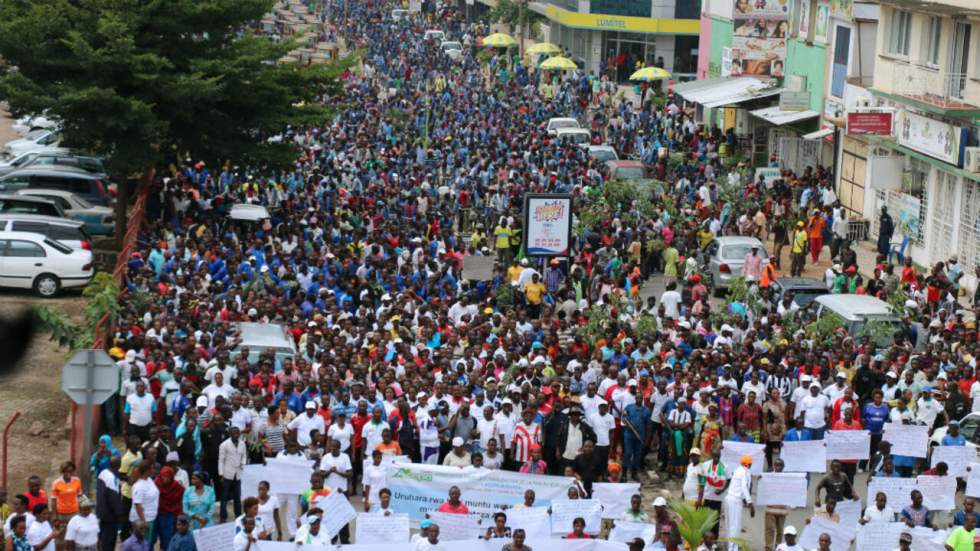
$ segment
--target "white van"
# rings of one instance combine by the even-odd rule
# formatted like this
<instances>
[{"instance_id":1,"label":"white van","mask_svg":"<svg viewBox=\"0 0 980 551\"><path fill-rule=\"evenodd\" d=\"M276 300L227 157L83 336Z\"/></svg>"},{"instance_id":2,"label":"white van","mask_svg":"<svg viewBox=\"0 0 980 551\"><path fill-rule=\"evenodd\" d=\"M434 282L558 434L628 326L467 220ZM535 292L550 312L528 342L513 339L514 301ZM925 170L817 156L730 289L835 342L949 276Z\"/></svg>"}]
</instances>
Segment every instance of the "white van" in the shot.
<instances>
[{"instance_id":1,"label":"white van","mask_svg":"<svg viewBox=\"0 0 980 551\"><path fill-rule=\"evenodd\" d=\"M559 129L563 129L572 128L576 129L581 128L581 125L577 119L569 117L553 117L548 120L546 127L546 132L550 135L555 135Z\"/></svg>"},{"instance_id":2,"label":"white van","mask_svg":"<svg viewBox=\"0 0 980 551\"><path fill-rule=\"evenodd\" d=\"M872 296L849 294L826 294L817 297L809 307L814 308L818 319L832 313L843 319L844 326L850 336L859 336L869 321L878 321L893 324L897 329L900 323L900 319L893 311L889 304Z\"/></svg>"},{"instance_id":3,"label":"white van","mask_svg":"<svg viewBox=\"0 0 980 551\"><path fill-rule=\"evenodd\" d=\"M585 148L591 144L591 134L588 129L578 128L561 128L557 130L556 139L560 142L567 139L579 146Z\"/></svg>"}]
</instances>

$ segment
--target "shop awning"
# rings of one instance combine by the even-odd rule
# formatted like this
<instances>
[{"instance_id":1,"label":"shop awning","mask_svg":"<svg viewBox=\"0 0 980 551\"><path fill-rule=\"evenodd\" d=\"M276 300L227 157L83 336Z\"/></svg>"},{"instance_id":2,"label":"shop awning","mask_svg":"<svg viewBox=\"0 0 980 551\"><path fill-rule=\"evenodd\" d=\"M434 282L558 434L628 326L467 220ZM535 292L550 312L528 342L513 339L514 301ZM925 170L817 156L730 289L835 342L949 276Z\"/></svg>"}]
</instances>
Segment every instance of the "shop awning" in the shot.
<instances>
[{"instance_id":1,"label":"shop awning","mask_svg":"<svg viewBox=\"0 0 980 551\"><path fill-rule=\"evenodd\" d=\"M801 138L811 140L822 139L829 136L833 135L834 131L832 128L822 128L822 129L803 135Z\"/></svg>"},{"instance_id":2,"label":"shop awning","mask_svg":"<svg viewBox=\"0 0 980 551\"><path fill-rule=\"evenodd\" d=\"M776 95L780 92L781 88L769 86L766 82L754 77L726 77L681 83L673 86L673 91L688 101L700 104L707 108L712 108L733 105L743 102Z\"/></svg>"},{"instance_id":3,"label":"shop awning","mask_svg":"<svg viewBox=\"0 0 980 551\"><path fill-rule=\"evenodd\" d=\"M785 111L776 106L756 110L749 112L754 116L760 118L776 126L779 126L813 118L821 116L818 112L810 110L798 111Z\"/></svg>"}]
</instances>

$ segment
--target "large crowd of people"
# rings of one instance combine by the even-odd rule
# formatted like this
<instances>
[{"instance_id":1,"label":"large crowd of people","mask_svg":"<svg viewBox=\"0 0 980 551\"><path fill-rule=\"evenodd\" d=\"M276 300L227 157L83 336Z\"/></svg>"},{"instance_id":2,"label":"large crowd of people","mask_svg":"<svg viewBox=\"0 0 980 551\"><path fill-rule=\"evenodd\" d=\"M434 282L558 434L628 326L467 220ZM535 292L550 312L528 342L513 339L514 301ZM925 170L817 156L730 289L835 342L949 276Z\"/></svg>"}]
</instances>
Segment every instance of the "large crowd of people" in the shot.
<instances>
[{"instance_id":1,"label":"large crowd of people","mask_svg":"<svg viewBox=\"0 0 980 551\"><path fill-rule=\"evenodd\" d=\"M322 37L363 53L356 68L346 73L336 116L321 126L288 128L280 138L297 143L302 152L288 172L187 159L158 184L126 276L128 292L110 348L125 374L119 393L106 407L106 430L89 465L67 464L46 491L38 478L13 499L5 530L7 550L96 549L187 551L195 547L188 530L235 521L235 551L266 537L325 545L318 502L333 491L361 498L364 511L391 513L382 457L393 454L421 463L576 477L574 496L589 497L595 482L636 480L654 488L676 477L688 502L721 512L725 522L706 536L699 550L721 549L718 538L741 536L743 508L752 506L751 456L728 466L720 458L724 440L764 443L766 470L779 470L782 442L822 438L826 430L870 430L872 448L868 462L834 462L817 487L816 515L834 519L834 504L853 497L857 470L876 476L913 476L931 466L893 450L881 436L886 421L946 430L939 445L969 445L955 422L980 407L976 316L980 295L961 297L962 270L954 257L921 273L910 261L896 267L885 246L874 266L858 265L829 170L817 167L770 182L756 181L735 161L740 146L734 134L700 126L667 86L623 95L616 85L580 70L549 74L511 51L480 47L488 27L464 22L451 7L394 21L391 2L330 0L321 5ZM650 196L607 206L613 216L578 225L567 257L527 257L522 246L523 198L526 193L573 193L577 210L606 199L607 169L581 147L546 133L548 118L568 116L591 130L594 143L613 145L622 157L642 160L662 185L635 188ZM792 295L779 302L768 292L786 253L795 276L817 261L834 260L824 277L831 292L903 298L904 318L887 343L837 328L829 334L807 331ZM746 258L747 298L712 301L710 283L695 259L719 235L754 235L774 244L771 258ZM290 455L315 460L319 467L305 495L277 497L261 484L257 495L241 495L243 466ZM907 503L870 502L861 522L904 519L910 526L959 526L952 550L973 549L974 503L949 518L927 511L913 493ZM295 343L296 355L242 348L238 322L278 323ZM638 495L624 519L657 524L655 549L681 549L677 521L660 498L649 515ZM752 548L797 551L797 527L783 525L787 509L766 507L765 542ZM480 282L462 277L467 256L496 257L493 276ZM520 530L511 533L504 518L486 530L508 550L529 549ZM263 205L272 217L255 223L232 220L227 211L238 203ZM436 524L425 520L414 542L419 550L445 549ZM465 45L458 61L422 34L435 27ZM90 468L98 489L93 501L81 495L76 470ZM668 290L644 301L640 289L663 276ZM467 511L458 489L443 505L448 512ZM636 215L642 199L655 210ZM350 542L346 528L335 539Z\"/></svg>"}]
</instances>

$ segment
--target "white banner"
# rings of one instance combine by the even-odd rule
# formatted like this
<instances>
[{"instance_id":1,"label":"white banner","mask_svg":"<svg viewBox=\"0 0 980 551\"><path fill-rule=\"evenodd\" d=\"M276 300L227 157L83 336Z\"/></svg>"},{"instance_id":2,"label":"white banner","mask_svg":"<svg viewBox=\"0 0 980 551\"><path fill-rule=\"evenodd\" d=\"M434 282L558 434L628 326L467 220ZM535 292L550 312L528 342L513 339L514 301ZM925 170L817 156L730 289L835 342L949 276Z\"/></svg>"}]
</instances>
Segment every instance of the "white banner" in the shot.
<instances>
[{"instance_id":1,"label":"white banner","mask_svg":"<svg viewBox=\"0 0 980 551\"><path fill-rule=\"evenodd\" d=\"M813 440L809 441L791 441L783 442L779 457L784 461L784 472L814 472L821 473L826 472L826 449L823 440Z\"/></svg>"},{"instance_id":2,"label":"white banner","mask_svg":"<svg viewBox=\"0 0 980 551\"><path fill-rule=\"evenodd\" d=\"M721 458L730 476L740 464L740 460L743 455L750 455L753 459L753 463L750 471L752 475L761 475L764 469L764 453L765 445L761 444L730 441L722 441L722 446Z\"/></svg>"},{"instance_id":3,"label":"white banner","mask_svg":"<svg viewBox=\"0 0 980 551\"><path fill-rule=\"evenodd\" d=\"M882 522L872 522L859 526L857 533L856 548L862 551L892 551L898 547L898 541L901 533L907 529L907 524L900 522Z\"/></svg>"},{"instance_id":4,"label":"white banner","mask_svg":"<svg viewBox=\"0 0 980 551\"><path fill-rule=\"evenodd\" d=\"M355 542L359 544L392 543L408 543L410 539L410 521L407 514L400 514L388 515L373 513L358 513L356 523Z\"/></svg>"},{"instance_id":5,"label":"white banner","mask_svg":"<svg viewBox=\"0 0 980 551\"><path fill-rule=\"evenodd\" d=\"M480 525L480 516L473 514L458 514L433 512L428 515L434 523L439 526L440 532L439 538L443 541L457 541L477 539L481 537L483 531Z\"/></svg>"},{"instance_id":6,"label":"white banner","mask_svg":"<svg viewBox=\"0 0 980 551\"><path fill-rule=\"evenodd\" d=\"M530 507L532 508L510 509L504 511L507 516L507 525L511 528L512 534L515 529L521 529L525 530L526 538L550 538L551 534L551 524L550 515L547 507Z\"/></svg>"},{"instance_id":7,"label":"white banner","mask_svg":"<svg viewBox=\"0 0 980 551\"><path fill-rule=\"evenodd\" d=\"M447 467L434 465L400 463L388 465L388 487L392 493L391 507L397 512L409 514L412 520L422 520L426 514L435 511L447 498L450 486L458 486L461 491L461 501L466 504L470 512L478 514L484 518L490 518L492 514L507 507L523 503L523 496L526 490L533 489L536 495L535 505L548 507L554 499L564 499L573 480L569 477L538 475L534 476L501 470Z\"/></svg>"},{"instance_id":8,"label":"white banner","mask_svg":"<svg viewBox=\"0 0 980 551\"><path fill-rule=\"evenodd\" d=\"M622 543L595 539L567 540L553 538L543 539L527 539L525 544L537 551L627 551L627 546ZM416 551L416 546L410 543L392 544L360 544L333 546L325 546L305 545L301 546L303 551ZM466 541L465 546L466 551L499 551L504 543L509 543L509 540L480 540ZM297 545L292 542L259 541L256 546L257 551L297 551ZM458 550L458 545L450 543L440 538L439 542L440 548ZM229 543L225 541L223 551L230 549Z\"/></svg>"},{"instance_id":9,"label":"white banner","mask_svg":"<svg viewBox=\"0 0 980 551\"><path fill-rule=\"evenodd\" d=\"M797 543L805 549L819 549L819 536L823 533L827 533L831 538L831 547L832 551L848 551L850 545L855 533L855 528L846 526L841 522L832 522L824 518L816 517L810 517L809 523L805 525Z\"/></svg>"},{"instance_id":10,"label":"white banner","mask_svg":"<svg viewBox=\"0 0 980 551\"><path fill-rule=\"evenodd\" d=\"M602 518L613 519L619 519L629 509L631 497L635 494L640 494L640 483L598 483L593 483L592 494L593 499L599 500L603 504Z\"/></svg>"},{"instance_id":11,"label":"white banner","mask_svg":"<svg viewBox=\"0 0 980 551\"><path fill-rule=\"evenodd\" d=\"M228 522L226 523L195 530L191 533L198 551L227 551L230 543L233 539L235 535L235 522Z\"/></svg>"},{"instance_id":12,"label":"white banner","mask_svg":"<svg viewBox=\"0 0 980 551\"><path fill-rule=\"evenodd\" d=\"M841 520L842 525L850 527L857 527L863 512L862 502L858 499L856 500L844 500L837 503L835 510L839 515Z\"/></svg>"},{"instance_id":13,"label":"white banner","mask_svg":"<svg viewBox=\"0 0 980 551\"><path fill-rule=\"evenodd\" d=\"M951 510L955 508L955 497L957 486L956 476L929 476L921 475L916 478L916 488L923 494L923 505L931 510Z\"/></svg>"},{"instance_id":14,"label":"white banner","mask_svg":"<svg viewBox=\"0 0 980 551\"><path fill-rule=\"evenodd\" d=\"M927 457L928 441L928 427L921 425L907 425L896 423L885 423L883 429L883 440L890 442L892 446L893 453L898 455L921 458Z\"/></svg>"},{"instance_id":15,"label":"white banner","mask_svg":"<svg viewBox=\"0 0 980 551\"><path fill-rule=\"evenodd\" d=\"M887 500L887 504L897 511L899 511L911 502L910 497L911 491L916 488L916 483L915 479L908 478L888 477L875 476L870 479L867 495L869 504L873 502L877 493L881 492L885 493Z\"/></svg>"},{"instance_id":16,"label":"white banner","mask_svg":"<svg viewBox=\"0 0 980 551\"><path fill-rule=\"evenodd\" d=\"M967 474L966 468L972 463L977 462L977 449L970 446L937 446L932 449L931 464L933 468L940 462L945 462L948 467L948 472L950 476L963 477Z\"/></svg>"},{"instance_id":17,"label":"white banner","mask_svg":"<svg viewBox=\"0 0 980 551\"><path fill-rule=\"evenodd\" d=\"M563 194L526 194L525 199L525 222L524 227L526 236L525 251L528 256L567 256L570 251L570 246L572 214L572 196Z\"/></svg>"},{"instance_id":18,"label":"white banner","mask_svg":"<svg viewBox=\"0 0 980 551\"><path fill-rule=\"evenodd\" d=\"M794 508L801 508L806 507L808 498L806 473L784 473L766 472L759 477L757 496L757 504L761 506L768 505L776 505Z\"/></svg>"},{"instance_id":19,"label":"white banner","mask_svg":"<svg viewBox=\"0 0 980 551\"><path fill-rule=\"evenodd\" d=\"M609 541L628 543L638 537L642 539L647 545L651 545L656 538L656 525L644 522L634 522L617 520L614 527L609 534Z\"/></svg>"},{"instance_id":20,"label":"white banner","mask_svg":"<svg viewBox=\"0 0 980 551\"><path fill-rule=\"evenodd\" d=\"M243 470L241 492L242 498L258 495L258 486L260 481L267 481L270 485L270 495L299 495L311 487L310 480L313 470L313 461L300 458L268 458L266 464L246 465Z\"/></svg>"},{"instance_id":21,"label":"white banner","mask_svg":"<svg viewBox=\"0 0 980 551\"><path fill-rule=\"evenodd\" d=\"M601 527L601 503L594 499L586 500L579 499L575 500L566 500L554 501L551 506L552 514L551 518L552 534L567 534L572 532L574 519L580 517L584 519L586 523L585 532L591 534L598 534Z\"/></svg>"},{"instance_id":22,"label":"white banner","mask_svg":"<svg viewBox=\"0 0 980 551\"><path fill-rule=\"evenodd\" d=\"M826 452L826 459L831 460L835 459L842 460L865 460L869 459L870 444L870 435L869 431L863 430L840 430L827 432L825 436Z\"/></svg>"},{"instance_id":23,"label":"white banner","mask_svg":"<svg viewBox=\"0 0 980 551\"><path fill-rule=\"evenodd\" d=\"M965 492L965 496L980 497L980 463L971 463L968 468L967 477L967 484Z\"/></svg>"},{"instance_id":24,"label":"white banner","mask_svg":"<svg viewBox=\"0 0 980 551\"><path fill-rule=\"evenodd\" d=\"M911 547L912 551L946 551L945 542L949 538L950 530L933 530L930 528L919 526L908 530L911 534L913 539Z\"/></svg>"}]
</instances>

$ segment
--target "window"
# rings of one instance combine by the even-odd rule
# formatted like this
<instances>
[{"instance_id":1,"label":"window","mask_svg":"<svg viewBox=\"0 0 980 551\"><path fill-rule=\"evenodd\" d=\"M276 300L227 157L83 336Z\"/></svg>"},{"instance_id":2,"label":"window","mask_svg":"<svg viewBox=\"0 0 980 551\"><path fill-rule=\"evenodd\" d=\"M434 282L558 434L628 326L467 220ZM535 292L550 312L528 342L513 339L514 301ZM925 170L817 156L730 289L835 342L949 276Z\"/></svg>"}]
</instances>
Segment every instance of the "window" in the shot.
<instances>
[{"instance_id":1,"label":"window","mask_svg":"<svg viewBox=\"0 0 980 551\"><path fill-rule=\"evenodd\" d=\"M890 23L887 47L887 52L893 54L904 56L909 56L909 49L911 29L911 13L893 9Z\"/></svg>"},{"instance_id":2,"label":"window","mask_svg":"<svg viewBox=\"0 0 980 551\"><path fill-rule=\"evenodd\" d=\"M950 96L963 99L965 90L971 40L971 25L961 21L955 22L948 69L949 73L948 92Z\"/></svg>"},{"instance_id":3,"label":"window","mask_svg":"<svg viewBox=\"0 0 980 551\"><path fill-rule=\"evenodd\" d=\"M651 18L651 8L652 4L649 2L639 2L635 0L593 0L590 4L590 12L593 14L598 14L641 17ZM700 6L698 6L697 14L697 18L700 14Z\"/></svg>"},{"instance_id":4,"label":"window","mask_svg":"<svg viewBox=\"0 0 980 551\"><path fill-rule=\"evenodd\" d=\"M850 48L851 30L849 27L841 26L836 27L830 91L831 95L838 98L843 98L844 90L847 78Z\"/></svg>"},{"instance_id":5,"label":"window","mask_svg":"<svg viewBox=\"0 0 980 551\"><path fill-rule=\"evenodd\" d=\"M4 256L10 258L34 258L46 256L44 250L38 245L28 241L14 240L10 240Z\"/></svg>"},{"instance_id":6,"label":"window","mask_svg":"<svg viewBox=\"0 0 980 551\"><path fill-rule=\"evenodd\" d=\"M926 40L923 45L923 60L926 64L935 65L939 65L939 56L942 25L942 18L935 16L929 16L927 24Z\"/></svg>"}]
</instances>

